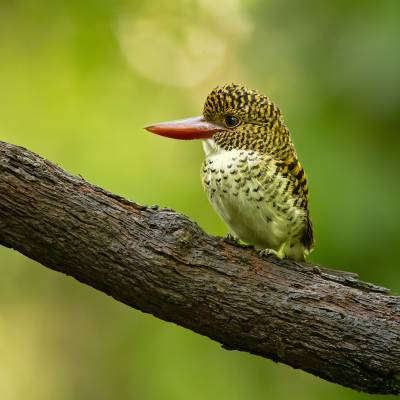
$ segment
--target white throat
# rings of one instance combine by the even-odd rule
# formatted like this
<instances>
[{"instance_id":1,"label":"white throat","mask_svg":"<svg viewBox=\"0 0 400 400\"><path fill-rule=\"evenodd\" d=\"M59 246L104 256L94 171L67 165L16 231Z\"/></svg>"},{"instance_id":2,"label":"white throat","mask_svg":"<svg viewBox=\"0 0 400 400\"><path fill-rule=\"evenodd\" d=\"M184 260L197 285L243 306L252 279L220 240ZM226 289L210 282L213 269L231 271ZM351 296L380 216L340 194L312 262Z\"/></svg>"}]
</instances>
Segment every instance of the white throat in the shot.
<instances>
[{"instance_id":1,"label":"white throat","mask_svg":"<svg viewBox=\"0 0 400 400\"><path fill-rule=\"evenodd\" d=\"M206 156L207 157L213 154L221 152L222 150L215 142L213 139L207 139L202 141L203 147L204 152Z\"/></svg>"}]
</instances>

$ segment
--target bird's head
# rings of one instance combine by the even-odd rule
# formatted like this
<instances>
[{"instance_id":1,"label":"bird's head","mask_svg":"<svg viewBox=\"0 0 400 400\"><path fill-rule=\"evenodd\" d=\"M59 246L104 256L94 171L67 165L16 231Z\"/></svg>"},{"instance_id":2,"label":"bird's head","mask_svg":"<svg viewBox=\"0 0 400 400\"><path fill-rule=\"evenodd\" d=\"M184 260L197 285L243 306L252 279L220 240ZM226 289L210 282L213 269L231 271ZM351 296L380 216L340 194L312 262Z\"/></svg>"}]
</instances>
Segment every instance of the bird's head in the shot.
<instances>
[{"instance_id":1,"label":"bird's head","mask_svg":"<svg viewBox=\"0 0 400 400\"><path fill-rule=\"evenodd\" d=\"M171 138L187 140L194 139L213 139L218 146L226 150L236 149L253 150L278 156L279 158L286 157L289 151L294 151L290 138L289 131L284 123L279 109L265 96L238 84L227 84L213 89L207 97L204 107L202 116L181 120L159 123L144 128L153 133Z\"/></svg>"}]
</instances>

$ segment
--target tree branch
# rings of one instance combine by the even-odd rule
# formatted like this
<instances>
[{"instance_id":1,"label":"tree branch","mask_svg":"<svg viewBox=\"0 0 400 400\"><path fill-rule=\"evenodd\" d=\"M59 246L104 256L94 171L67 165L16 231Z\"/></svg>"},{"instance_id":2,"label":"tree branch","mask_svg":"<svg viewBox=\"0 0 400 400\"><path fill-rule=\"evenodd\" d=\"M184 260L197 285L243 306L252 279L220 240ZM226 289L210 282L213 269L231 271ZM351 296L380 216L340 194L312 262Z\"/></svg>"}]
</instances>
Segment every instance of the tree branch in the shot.
<instances>
[{"instance_id":1,"label":"tree branch","mask_svg":"<svg viewBox=\"0 0 400 400\"><path fill-rule=\"evenodd\" d=\"M305 370L324 379L365 392L400 394L400 297L390 296L386 289L359 281L355 275L286 260L279 261L272 257L262 258L251 248L240 247L204 233L196 224L172 210L141 206L92 185L80 178L68 174L55 165L20 147L0 142L0 244L13 248L47 267L68 274L130 306L185 327L222 343L225 348L246 351Z\"/></svg>"}]
</instances>

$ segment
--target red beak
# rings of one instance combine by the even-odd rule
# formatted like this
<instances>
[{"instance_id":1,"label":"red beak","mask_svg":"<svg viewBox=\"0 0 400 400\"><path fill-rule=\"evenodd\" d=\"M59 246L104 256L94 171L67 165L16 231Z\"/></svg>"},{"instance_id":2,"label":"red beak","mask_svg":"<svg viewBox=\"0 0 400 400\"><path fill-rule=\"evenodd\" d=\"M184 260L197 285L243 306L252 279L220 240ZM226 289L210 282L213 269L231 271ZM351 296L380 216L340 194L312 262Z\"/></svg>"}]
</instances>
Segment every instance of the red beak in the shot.
<instances>
[{"instance_id":1,"label":"red beak","mask_svg":"<svg viewBox=\"0 0 400 400\"><path fill-rule=\"evenodd\" d=\"M173 121L159 123L154 125L148 126L143 129L158 135L176 139L186 140L197 139L204 139L211 138L215 132L223 130L223 127L207 121L202 117L191 118Z\"/></svg>"}]
</instances>

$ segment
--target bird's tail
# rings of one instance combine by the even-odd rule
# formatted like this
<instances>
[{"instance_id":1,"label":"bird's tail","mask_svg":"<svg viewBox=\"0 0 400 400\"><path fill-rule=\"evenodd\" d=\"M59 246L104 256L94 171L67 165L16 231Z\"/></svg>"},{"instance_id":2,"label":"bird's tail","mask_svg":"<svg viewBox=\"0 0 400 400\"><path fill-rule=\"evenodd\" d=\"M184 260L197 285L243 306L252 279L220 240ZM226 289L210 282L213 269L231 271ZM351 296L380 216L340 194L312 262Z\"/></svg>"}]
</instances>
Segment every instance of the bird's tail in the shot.
<instances>
[{"instance_id":1,"label":"bird's tail","mask_svg":"<svg viewBox=\"0 0 400 400\"><path fill-rule=\"evenodd\" d=\"M310 253L313 249L314 245L314 241L313 228L312 223L308 215L307 216L305 228L301 241L308 253Z\"/></svg>"}]
</instances>

